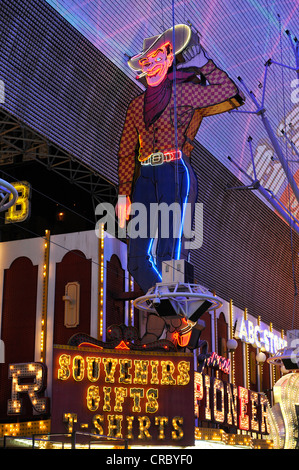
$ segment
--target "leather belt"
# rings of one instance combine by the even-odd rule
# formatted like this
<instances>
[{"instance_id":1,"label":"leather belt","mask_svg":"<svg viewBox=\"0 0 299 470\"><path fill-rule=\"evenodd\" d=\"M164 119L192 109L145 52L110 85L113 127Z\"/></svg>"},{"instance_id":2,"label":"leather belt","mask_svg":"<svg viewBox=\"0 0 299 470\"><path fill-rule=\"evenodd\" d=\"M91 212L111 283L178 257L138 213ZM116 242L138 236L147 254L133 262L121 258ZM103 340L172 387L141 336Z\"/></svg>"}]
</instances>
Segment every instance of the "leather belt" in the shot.
<instances>
[{"instance_id":1,"label":"leather belt","mask_svg":"<svg viewBox=\"0 0 299 470\"><path fill-rule=\"evenodd\" d=\"M140 162L142 166L143 165L146 166L146 165L150 165L154 166L163 164L164 162L168 162L176 160L181 158L182 157L182 153L180 150L176 151L177 150L170 150L172 151L167 151L163 152L159 151L160 152L153 153L145 160Z\"/></svg>"}]
</instances>

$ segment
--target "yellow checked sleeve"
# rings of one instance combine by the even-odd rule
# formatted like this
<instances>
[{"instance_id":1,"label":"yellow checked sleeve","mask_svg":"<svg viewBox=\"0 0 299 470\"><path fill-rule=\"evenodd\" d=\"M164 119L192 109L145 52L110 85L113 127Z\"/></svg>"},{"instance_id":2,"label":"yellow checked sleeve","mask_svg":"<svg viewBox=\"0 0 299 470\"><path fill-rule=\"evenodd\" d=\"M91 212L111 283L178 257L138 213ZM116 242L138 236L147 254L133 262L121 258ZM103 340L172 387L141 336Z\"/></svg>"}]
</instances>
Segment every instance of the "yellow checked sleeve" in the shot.
<instances>
[{"instance_id":1,"label":"yellow checked sleeve","mask_svg":"<svg viewBox=\"0 0 299 470\"><path fill-rule=\"evenodd\" d=\"M123 130L121 138L118 156L118 167L119 189L119 195L125 195L130 196L132 188L132 183L134 174L135 166L135 156L136 148L138 144L138 133L135 125L134 118L134 101L129 105L126 116Z\"/></svg>"},{"instance_id":2,"label":"yellow checked sleeve","mask_svg":"<svg viewBox=\"0 0 299 470\"><path fill-rule=\"evenodd\" d=\"M205 109L203 116L206 116L223 112L240 106L245 100L244 95L240 92L235 84L223 70L217 68L212 60L209 60L200 70L207 80L209 85L205 86L194 86L187 84L186 94L185 99L188 100L188 96L189 94L190 105L196 108Z\"/></svg>"}]
</instances>

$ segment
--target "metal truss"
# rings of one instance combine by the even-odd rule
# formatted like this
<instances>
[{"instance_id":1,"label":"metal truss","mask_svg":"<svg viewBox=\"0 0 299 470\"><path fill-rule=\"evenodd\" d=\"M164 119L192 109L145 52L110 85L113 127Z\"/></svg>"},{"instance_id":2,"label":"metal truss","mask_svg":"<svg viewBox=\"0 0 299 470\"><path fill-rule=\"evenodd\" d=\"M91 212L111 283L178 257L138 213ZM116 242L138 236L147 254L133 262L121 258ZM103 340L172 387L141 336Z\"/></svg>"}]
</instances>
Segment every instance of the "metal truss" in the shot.
<instances>
[{"instance_id":1,"label":"metal truss","mask_svg":"<svg viewBox=\"0 0 299 470\"><path fill-rule=\"evenodd\" d=\"M48 169L57 173L71 183L77 186L90 194L94 209L96 205L102 202L106 202L115 203L117 196L117 187L96 171L82 162L66 151L60 148L27 126L4 109L0 107L0 165L7 165L34 160Z\"/></svg>"},{"instance_id":2,"label":"metal truss","mask_svg":"<svg viewBox=\"0 0 299 470\"><path fill-rule=\"evenodd\" d=\"M283 152L275 134L266 115L266 110L264 105L267 79L268 68L273 64L293 70L299 79L299 44L297 38L292 38L290 33L287 29L286 33L289 38L295 58L295 66L291 67L281 63L276 62L270 59L265 63L265 68L262 99L259 104L253 92L248 89L241 77L237 78L256 107L255 111L234 110L229 113L243 113L256 115L261 117L262 122L275 151L277 158L281 165L285 173L288 182L298 202L299 202L299 189L292 173L289 167L290 160L286 158ZM248 141L250 149L254 178L249 175L230 157L228 158L239 170L243 174L252 182L248 186L228 187L225 190L258 190L291 227L299 234L299 222L296 218L279 200L272 191L262 187L256 175L254 158L252 148L252 137L249 136ZM298 152L293 142L288 140L286 133L282 130L282 134L287 141L291 144L292 148L299 157Z\"/></svg>"}]
</instances>

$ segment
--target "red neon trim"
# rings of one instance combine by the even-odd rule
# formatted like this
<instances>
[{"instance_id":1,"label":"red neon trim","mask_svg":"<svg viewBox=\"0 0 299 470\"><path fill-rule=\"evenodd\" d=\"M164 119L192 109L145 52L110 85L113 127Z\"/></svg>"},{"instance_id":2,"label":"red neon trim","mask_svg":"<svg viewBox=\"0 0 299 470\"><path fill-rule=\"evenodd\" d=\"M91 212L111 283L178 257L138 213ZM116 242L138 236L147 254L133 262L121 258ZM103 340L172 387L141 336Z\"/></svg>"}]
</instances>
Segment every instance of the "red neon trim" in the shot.
<instances>
[{"instance_id":1,"label":"red neon trim","mask_svg":"<svg viewBox=\"0 0 299 470\"><path fill-rule=\"evenodd\" d=\"M79 344L79 348L82 347L92 347L100 349L102 349L104 348L100 346L92 343L86 342L81 343Z\"/></svg>"},{"instance_id":2,"label":"red neon trim","mask_svg":"<svg viewBox=\"0 0 299 470\"><path fill-rule=\"evenodd\" d=\"M171 44L168 42L162 45L158 48L139 60L139 63L142 69L145 74L146 72L148 84L151 85L148 80L152 77L157 77L157 80L155 81L153 86L157 86L163 80L167 73L167 71L170 65L168 61L169 61L166 49L166 46ZM162 59L160 64L155 58L160 52L165 53L166 57ZM155 61L154 63L150 63L149 59L154 59Z\"/></svg>"},{"instance_id":3,"label":"red neon trim","mask_svg":"<svg viewBox=\"0 0 299 470\"><path fill-rule=\"evenodd\" d=\"M176 151L177 150L170 150L168 151L164 151L164 155L165 161L172 161L177 159L181 159L182 153L180 150Z\"/></svg>"}]
</instances>

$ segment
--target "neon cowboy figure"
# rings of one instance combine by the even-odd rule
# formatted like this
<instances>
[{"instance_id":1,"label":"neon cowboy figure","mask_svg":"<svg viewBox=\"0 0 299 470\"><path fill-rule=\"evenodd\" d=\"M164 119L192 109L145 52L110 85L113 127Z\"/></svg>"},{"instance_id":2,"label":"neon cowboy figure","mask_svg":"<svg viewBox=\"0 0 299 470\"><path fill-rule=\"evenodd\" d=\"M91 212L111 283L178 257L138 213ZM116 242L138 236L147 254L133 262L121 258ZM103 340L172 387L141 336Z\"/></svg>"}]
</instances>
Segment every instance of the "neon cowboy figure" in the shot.
<instances>
[{"instance_id":1,"label":"neon cowboy figure","mask_svg":"<svg viewBox=\"0 0 299 470\"><path fill-rule=\"evenodd\" d=\"M179 224L183 225L184 207L188 202L194 206L197 196L197 183L196 176L191 166L190 157L193 147L192 143L197 133L203 117L224 112L240 106L244 100L237 87L225 72L216 67L213 61L206 58L204 51L200 45L198 35L195 39L188 25L176 25L174 38L175 50L173 52L173 27L159 35L145 39L142 52L129 60L128 65L135 71L145 75L147 84L146 91L135 98L128 107L119 149L119 195L124 196L117 208L118 218L129 218L131 201L143 203L150 215L150 204L154 203L158 204L165 203L169 206L175 202L180 203L182 218ZM171 222L168 239L160 236L162 220L158 220L158 234L154 237L149 231L147 238L129 238L128 261L128 270L144 292L161 280L161 262L172 259L187 259L188 255L182 242L182 233L174 232ZM174 74L173 68L174 54L181 54L184 61L178 65ZM204 77L209 84L203 85L197 76ZM147 223L148 230L152 222L148 218ZM176 93L174 93L174 76L175 80Z\"/></svg>"}]
</instances>

